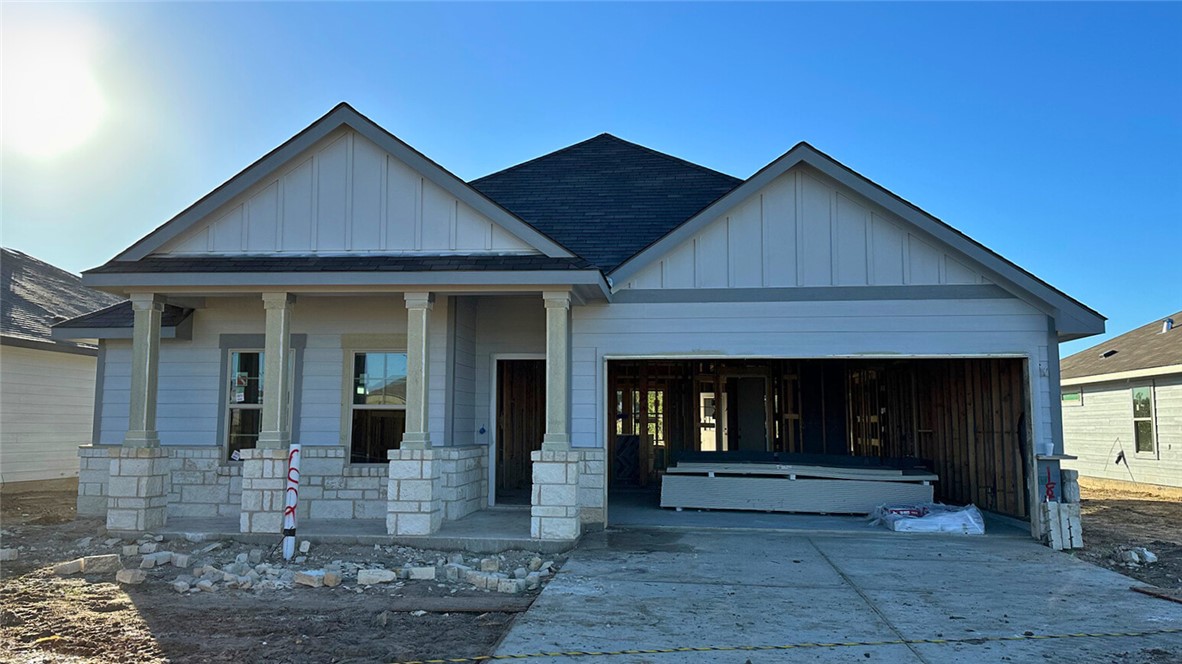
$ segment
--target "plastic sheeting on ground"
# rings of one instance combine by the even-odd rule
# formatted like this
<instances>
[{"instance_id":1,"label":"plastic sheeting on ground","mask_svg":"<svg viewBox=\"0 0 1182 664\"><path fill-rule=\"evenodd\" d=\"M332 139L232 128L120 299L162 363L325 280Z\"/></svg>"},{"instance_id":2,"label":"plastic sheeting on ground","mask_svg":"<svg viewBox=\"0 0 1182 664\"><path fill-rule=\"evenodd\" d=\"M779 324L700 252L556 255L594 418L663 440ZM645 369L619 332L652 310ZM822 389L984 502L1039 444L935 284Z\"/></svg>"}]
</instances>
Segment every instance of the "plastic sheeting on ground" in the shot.
<instances>
[{"instance_id":1,"label":"plastic sheeting on ground","mask_svg":"<svg viewBox=\"0 0 1182 664\"><path fill-rule=\"evenodd\" d=\"M983 535L985 531L983 515L974 505L960 507L934 503L922 503L906 505L879 505L870 516L872 525L881 524L896 532L956 533L972 535Z\"/></svg>"}]
</instances>

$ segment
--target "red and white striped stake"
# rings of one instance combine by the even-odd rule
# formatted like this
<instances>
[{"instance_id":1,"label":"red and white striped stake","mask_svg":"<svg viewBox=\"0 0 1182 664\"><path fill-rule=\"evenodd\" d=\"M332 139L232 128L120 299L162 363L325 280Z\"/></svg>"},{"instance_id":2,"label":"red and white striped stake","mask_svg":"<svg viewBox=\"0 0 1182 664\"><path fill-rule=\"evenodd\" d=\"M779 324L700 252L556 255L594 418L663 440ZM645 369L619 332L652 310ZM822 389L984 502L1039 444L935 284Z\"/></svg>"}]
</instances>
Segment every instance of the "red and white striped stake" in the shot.
<instances>
[{"instance_id":1,"label":"red and white striped stake","mask_svg":"<svg viewBox=\"0 0 1182 664\"><path fill-rule=\"evenodd\" d=\"M298 500L298 489L300 474L300 443L291 443L289 452L285 500L283 534L283 556L285 560L290 560L294 554L296 534L296 508Z\"/></svg>"}]
</instances>

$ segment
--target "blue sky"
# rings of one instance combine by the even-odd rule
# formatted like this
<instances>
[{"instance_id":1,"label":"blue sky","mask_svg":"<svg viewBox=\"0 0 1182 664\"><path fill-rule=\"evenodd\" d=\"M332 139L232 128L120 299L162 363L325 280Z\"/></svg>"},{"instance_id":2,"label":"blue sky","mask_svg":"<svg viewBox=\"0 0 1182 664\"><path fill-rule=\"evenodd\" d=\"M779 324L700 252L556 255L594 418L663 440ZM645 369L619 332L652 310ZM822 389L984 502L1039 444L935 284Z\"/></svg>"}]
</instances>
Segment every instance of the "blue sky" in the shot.
<instances>
[{"instance_id":1,"label":"blue sky","mask_svg":"<svg viewBox=\"0 0 1182 664\"><path fill-rule=\"evenodd\" d=\"M4 5L3 243L76 272L103 262L344 100L463 178L474 178L605 131L740 177L748 176L803 139L1001 253L1109 317L1109 333L1120 333L1182 308L1182 282L1178 266L1182 229L1182 4L875 4L441 4L296 4ZM52 77L38 69L56 57L68 75L86 76L50 109L29 106L42 94L15 94L16 80L32 80L34 93ZM1066 345L1069 353L1098 341L1093 339ZM77 126L81 138L51 128ZM75 101L80 85L92 93Z\"/></svg>"}]
</instances>

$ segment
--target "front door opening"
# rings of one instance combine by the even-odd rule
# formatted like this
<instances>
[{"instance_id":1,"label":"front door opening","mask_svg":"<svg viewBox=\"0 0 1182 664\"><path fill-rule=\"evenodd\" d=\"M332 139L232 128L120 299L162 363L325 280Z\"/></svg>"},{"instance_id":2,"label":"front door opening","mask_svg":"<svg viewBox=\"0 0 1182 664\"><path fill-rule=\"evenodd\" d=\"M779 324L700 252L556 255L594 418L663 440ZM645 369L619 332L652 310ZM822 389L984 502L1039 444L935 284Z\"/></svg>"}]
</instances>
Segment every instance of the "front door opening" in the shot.
<instances>
[{"instance_id":1,"label":"front door opening","mask_svg":"<svg viewBox=\"0 0 1182 664\"><path fill-rule=\"evenodd\" d=\"M545 360L497 360L496 425L496 503L501 504L531 504L532 470L530 452L540 450L545 431Z\"/></svg>"}]
</instances>

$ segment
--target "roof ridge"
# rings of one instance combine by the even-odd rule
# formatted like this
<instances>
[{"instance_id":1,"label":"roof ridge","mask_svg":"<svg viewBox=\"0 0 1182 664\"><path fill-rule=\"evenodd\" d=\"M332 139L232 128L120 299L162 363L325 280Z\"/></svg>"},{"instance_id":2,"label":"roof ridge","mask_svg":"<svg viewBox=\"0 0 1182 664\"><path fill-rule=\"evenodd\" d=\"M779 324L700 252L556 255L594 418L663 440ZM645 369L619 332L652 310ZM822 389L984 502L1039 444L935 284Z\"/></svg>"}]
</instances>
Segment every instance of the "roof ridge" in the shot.
<instances>
[{"instance_id":1,"label":"roof ridge","mask_svg":"<svg viewBox=\"0 0 1182 664\"><path fill-rule=\"evenodd\" d=\"M721 176L734 181L737 183L743 183L743 179L705 166L671 154L663 152L647 146L624 139L606 132L599 136L605 136L652 154L661 158L683 164L711 175Z\"/></svg>"},{"instance_id":2,"label":"roof ridge","mask_svg":"<svg viewBox=\"0 0 1182 664\"><path fill-rule=\"evenodd\" d=\"M521 168L543 159L563 153L602 137L612 135L604 132L564 147L563 147L506 167L499 170L471 180L467 183L473 186L478 182Z\"/></svg>"},{"instance_id":3,"label":"roof ridge","mask_svg":"<svg viewBox=\"0 0 1182 664\"><path fill-rule=\"evenodd\" d=\"M596 140L605 138L613 140L641 150L652 155L690 167L694 169L713 176L722 177L735 182L736 186L743 181L742 179L682 158L624 139L609 132L603 132L596 135L550 152L538 156L469 181L473 186L482 181L529 165L541 160L561 154Z\"/></svg>"}]
</instances>

